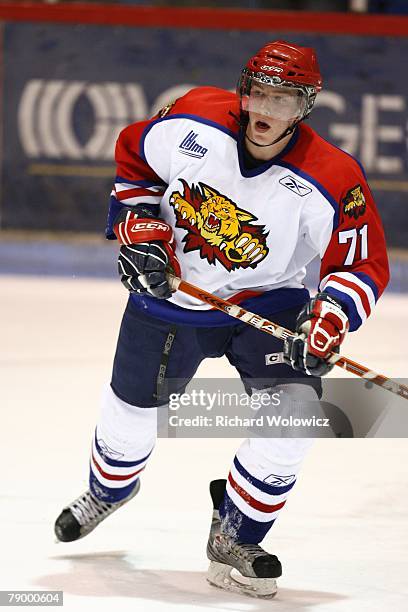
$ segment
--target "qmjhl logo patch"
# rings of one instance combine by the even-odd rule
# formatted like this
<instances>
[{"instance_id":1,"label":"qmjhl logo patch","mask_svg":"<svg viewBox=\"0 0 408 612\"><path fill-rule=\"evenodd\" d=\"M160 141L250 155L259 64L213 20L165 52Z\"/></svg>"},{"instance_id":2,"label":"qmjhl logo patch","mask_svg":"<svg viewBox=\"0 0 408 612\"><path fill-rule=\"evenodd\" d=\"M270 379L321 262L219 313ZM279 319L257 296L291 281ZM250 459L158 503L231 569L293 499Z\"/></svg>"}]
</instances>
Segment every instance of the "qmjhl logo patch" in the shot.
<instances>
[{"instance_id":1,"label":"qmjhl logo patch","mask_svg":"<svg viewBox=\"0 0 408 612\"><path fill-rule=\"evenodd\" d=\"M191 130L188 135L182 141L178 148L179 148L180 153L193 157L198 158L203 158L208 151L208 149L200 145L197 141L198 133L195 133Z\"/></svg>"}]
</instances>

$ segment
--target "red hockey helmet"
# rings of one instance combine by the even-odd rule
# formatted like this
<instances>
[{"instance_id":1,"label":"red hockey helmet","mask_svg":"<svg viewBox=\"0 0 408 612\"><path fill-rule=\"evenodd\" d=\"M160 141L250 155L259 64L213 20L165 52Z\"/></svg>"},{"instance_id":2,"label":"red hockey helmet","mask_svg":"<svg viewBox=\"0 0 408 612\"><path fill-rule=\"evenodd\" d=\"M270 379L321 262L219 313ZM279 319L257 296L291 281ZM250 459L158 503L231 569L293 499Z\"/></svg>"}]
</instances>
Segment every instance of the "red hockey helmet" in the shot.
<instances>
[{"instance_id":1,"label":"red hockey helmet","mask_svg":"<svg viewBox=\"0 0 408 612\"><path fill-rule=\"evenodd\" d=\"M237 88L237 92L242 102L243 98L249 96L253 82L280 88L294 88L305 101L300 108L300 114L297 118L296 123L306 118L310 113L315 102L316 94L322 89L322 78L314 49L307 47L302 47L279 40L267 44L258 51L254 56L250 58L242 72Z\"/></svg>"}]
</instances>

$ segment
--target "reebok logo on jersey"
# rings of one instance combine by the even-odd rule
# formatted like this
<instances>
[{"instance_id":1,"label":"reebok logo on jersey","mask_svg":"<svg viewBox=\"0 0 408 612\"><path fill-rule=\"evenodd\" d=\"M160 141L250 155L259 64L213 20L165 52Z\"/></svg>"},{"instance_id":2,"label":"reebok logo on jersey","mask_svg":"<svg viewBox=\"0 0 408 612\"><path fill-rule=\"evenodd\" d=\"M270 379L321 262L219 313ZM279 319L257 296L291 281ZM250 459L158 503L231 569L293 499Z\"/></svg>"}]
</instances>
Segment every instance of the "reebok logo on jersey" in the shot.
<instances>
[{"instance_id":1,"label":"reebok logo on jersey","mask_svg":"<svg viewBox=\"0 0 408 612\"><path fill-rule=\"evenodd\" d=\"M179 146L180 153L193 157L198 158L203 158L206 153L207 153L208 149L200 145L196 140L199 135L191 131L189 133L183 140Z\"/></svg>"},{"instance_id":2,"label":"reebok logo on jersey","mask_svg":"<svg viewBox=\"0 0 408 612\"><path fill-rule=\"evenodd\" d=\"M303 183L298 179L288 174L287 176L279 180L280 184L302 197L312 192L312 189Z\"/></svg>"}]
</instances>

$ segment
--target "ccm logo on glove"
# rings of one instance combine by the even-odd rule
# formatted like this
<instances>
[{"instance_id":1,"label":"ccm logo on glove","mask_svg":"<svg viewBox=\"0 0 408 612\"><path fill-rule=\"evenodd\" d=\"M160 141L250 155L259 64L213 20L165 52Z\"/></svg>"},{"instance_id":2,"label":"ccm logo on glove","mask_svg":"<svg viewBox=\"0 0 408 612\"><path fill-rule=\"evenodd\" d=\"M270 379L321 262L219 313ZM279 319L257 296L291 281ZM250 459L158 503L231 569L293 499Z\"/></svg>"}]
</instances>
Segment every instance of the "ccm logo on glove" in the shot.
<instances>
[{"instance_id":1,"label":"ccm logo on glove","mask_svg":"<svg viewBox=\"0 0 408 612\"><path fill-rule=\"evenodd\" d=\"M162 220L155 220L144 218L137 218L136 214L128 213L125 219L115 226L115 232L121 244L128 245L146 241L156 240L166 242L171 242L173 235L172 227Z\"/></svg>"},{"instance_id":2,"label":"ccm logo on glove","mask_svg":"<svg viewBox=\"0 0 408 612\"><path fill-rule=\"evenodd\" d=\"M130 231L139 231L147 229L152 230L154 229L160 231L168 231L169 227L167 224L158 222L146 222L138 221L140 222L134 224L130 229L132 230Z\"/></svg>"}]
</instances>

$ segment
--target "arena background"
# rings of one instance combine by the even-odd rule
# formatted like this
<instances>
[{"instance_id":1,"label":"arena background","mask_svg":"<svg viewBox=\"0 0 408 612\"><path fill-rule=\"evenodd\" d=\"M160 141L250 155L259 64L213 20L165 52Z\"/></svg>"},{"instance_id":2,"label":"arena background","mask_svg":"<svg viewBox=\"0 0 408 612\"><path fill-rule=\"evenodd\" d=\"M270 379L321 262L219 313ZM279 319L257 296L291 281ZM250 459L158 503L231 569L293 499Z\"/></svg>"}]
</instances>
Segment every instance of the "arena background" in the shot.
<instances>
[{"instance_id":1,"label":"arena background","mask_svg":"<svg viewBox=\"0 0 408 612\"><path fill-rule=\"evenodd\" d=\"M52 524L61 507L86 489L89 445L98 410L101 388L109 378L119 324L126 298L116 272L116 244L103 239L108 199L114 175L113 146L121 127L148 116L194 85L212 85L233 89L244 60L268 40L280 38L317 48L325 85L310 122L326 138L360 159L364 166L385 226L391 266L391 283L369 321L346 341L344 354L392 377L406 377L406 314L408 306L408 203L407 118L408 88L405 65L408 48L408 16L330 13L87 4L4 3L0 3L1 110L0 249L1 373L2 378L0 452L0 517L2 528L0 589L62 589L67 610L104 609L159 611L262 611L274 606L280 611L360 612L407 609L406 444L408 429L405 406L397 404L392 428L384 418L367 434L377 439L319 440L310 454L285 514L265 541L265 547L282 557L286 566L279 595L273 603L257 602L213 590L205 584L205 544L210 516L208 480L226 475L238 440L161 439L141 484L143 494L85 540L65 546L53 543ZM206 361L198 376L222 379L237 376L223 359ZM369 391L350 399L354 433L366 418L360 403ZM311 263L306 283L316 289L318 262Z\"/></svg>"}]
</instances>

